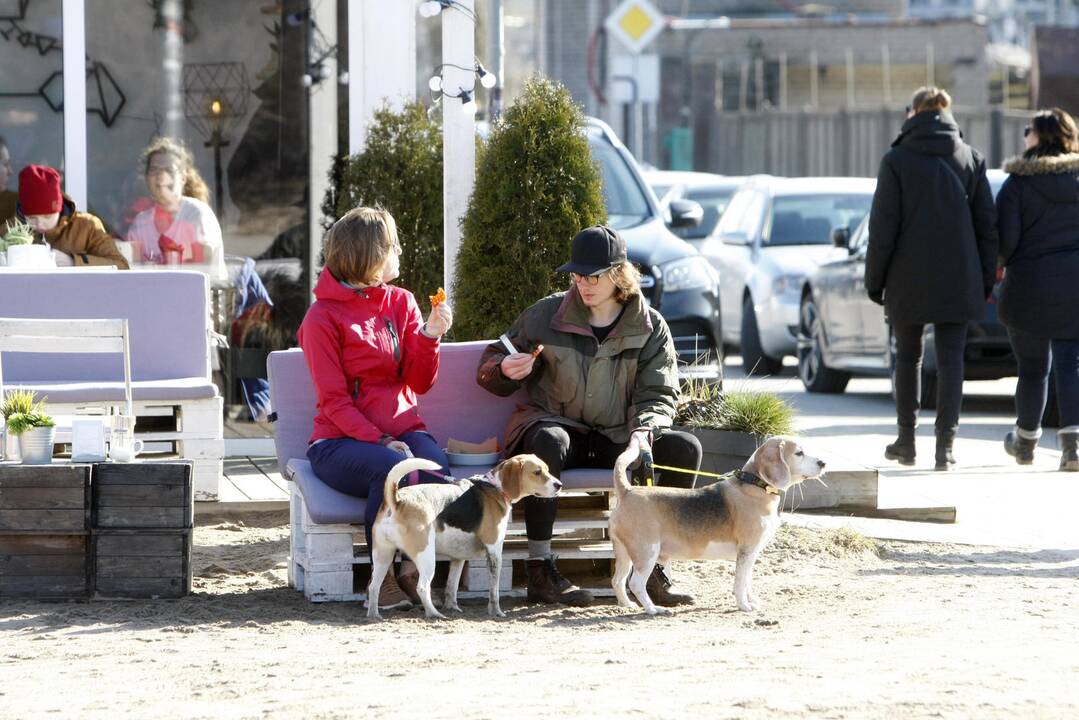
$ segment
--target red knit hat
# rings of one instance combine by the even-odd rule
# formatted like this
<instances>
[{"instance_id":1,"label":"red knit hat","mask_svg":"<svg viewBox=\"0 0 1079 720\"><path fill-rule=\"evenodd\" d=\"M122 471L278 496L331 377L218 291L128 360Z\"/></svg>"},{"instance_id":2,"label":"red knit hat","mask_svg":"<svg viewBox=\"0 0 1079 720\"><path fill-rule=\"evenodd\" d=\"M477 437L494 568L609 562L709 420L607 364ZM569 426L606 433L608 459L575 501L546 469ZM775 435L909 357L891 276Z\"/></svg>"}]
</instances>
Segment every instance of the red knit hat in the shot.
<instances>
[{"instance_id":1,"label":"red knit hat","mask_svg":"<svg viewBox=\"0 0 1079 720\"><path fill-rule=\"evenodd\" d=\"M45 215L60 212L62 207L61 179L58 171L50 167L37 165L28 165L19 173L18 199L23 214L27 216L34 215Z\"/></svg>"}]
</instances>

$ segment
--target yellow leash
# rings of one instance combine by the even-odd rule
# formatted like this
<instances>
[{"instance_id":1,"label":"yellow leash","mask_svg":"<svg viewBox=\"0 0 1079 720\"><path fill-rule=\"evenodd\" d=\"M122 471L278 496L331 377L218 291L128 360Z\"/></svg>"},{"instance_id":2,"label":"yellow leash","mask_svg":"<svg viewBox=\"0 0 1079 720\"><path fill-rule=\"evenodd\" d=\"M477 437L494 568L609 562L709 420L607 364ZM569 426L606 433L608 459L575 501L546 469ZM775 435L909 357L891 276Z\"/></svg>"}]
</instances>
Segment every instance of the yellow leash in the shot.
<instances>
[{"instance_id":1,"label":"yellow leash","mask_svg":"<svg viewBox=\"0 0 1079 720\"><path fill-rule=\"evenodd\" d=\"M721 479L727 478L729 474L718 474L700 470L695 470L661 465L653 463L652 467L656 469L681 472L689 474L696 474Z\"/></svg>"}]
</instances>

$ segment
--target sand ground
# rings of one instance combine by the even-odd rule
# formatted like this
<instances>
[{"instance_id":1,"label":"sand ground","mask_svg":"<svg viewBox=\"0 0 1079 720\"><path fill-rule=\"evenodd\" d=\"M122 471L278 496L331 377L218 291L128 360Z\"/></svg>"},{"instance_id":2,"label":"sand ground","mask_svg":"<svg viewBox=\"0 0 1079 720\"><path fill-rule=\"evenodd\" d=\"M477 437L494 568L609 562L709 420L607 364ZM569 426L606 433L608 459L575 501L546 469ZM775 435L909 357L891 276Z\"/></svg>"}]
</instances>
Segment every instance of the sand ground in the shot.
<instances>
[{"instance_id":1,"label":"sand ground","mask_svg":"<svg viewBox=\"0 0 1079 720\"><path fill-rule=\"evenodd\" d=\"M864 540L848 533L785 528L758 564L755 588L767 607L758 614L743 614L733 607L731 566L721 562L685 562L674 565L675 578L698 596L698 605L655 620L605 603L586 609L538 607L507 601L508 619L489 622L483 605L466 604L464 615L449 621L426 621L417 610L388 613L384 622L368 622L357 603L312 605L286 586L287 517L284 513L239 520L205 519L195 532L195 593L184 600L75 603L0 600L0 718L66 717L331 718L362 717L491 718L517 717L888 718L1079 718L1079 552L885 542L867 551Z\"/></svg>"}]
</instances>

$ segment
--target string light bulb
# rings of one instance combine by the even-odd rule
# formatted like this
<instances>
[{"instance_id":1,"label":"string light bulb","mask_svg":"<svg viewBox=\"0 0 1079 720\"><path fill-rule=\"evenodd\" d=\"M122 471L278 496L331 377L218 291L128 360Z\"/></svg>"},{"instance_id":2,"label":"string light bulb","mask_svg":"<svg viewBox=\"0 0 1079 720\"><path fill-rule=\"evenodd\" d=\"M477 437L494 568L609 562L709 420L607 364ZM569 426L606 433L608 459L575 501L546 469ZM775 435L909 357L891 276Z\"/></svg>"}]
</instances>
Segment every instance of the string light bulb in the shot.
<instances>
[{"instance_id":1,"label":"string light bulb","mask_svg":"<svg viewBox=\"0 0 1079 720\"><path fill-rule=\"evenodd\" d=\"M438 15L442 9L442 5L436 0L429 0L422 3L419 7L419 13L422 17L429 18Z\"/></svg>"},{"instance_id":2,"label":"string light bulb","mask_svg":"<svg viewBox=\"0 0 1079 720\"><path fill-rule=\"evenodd\" d=\"M442 88L442 78L438 75L434 75L429 79L428 84L429 89L433 92L441 92Z\"/></svg>"},{"instance_id":3,"label":"string light bulb","mask_svg":"<svg viewBox=\"0 0 1079 720\"><path fill-rule=\"evenodd\" d=\"M485 69L481 64L477 64L476 71L479 77L480 83L484 88L489 89L493 88L497 83L498 79L496 74Z\"/></svg>"},{"instance_id":4,"label":"string light bulb","mask_svg":"<svg viewBox=\"0 0 1079 720\"><path fill-rule=\"evenodd\" d=\"M462 102L462 108L466 115L475 115L477 111L478 107L470 92L462 89L459 96Z\"/></svg>"}]
</instances>

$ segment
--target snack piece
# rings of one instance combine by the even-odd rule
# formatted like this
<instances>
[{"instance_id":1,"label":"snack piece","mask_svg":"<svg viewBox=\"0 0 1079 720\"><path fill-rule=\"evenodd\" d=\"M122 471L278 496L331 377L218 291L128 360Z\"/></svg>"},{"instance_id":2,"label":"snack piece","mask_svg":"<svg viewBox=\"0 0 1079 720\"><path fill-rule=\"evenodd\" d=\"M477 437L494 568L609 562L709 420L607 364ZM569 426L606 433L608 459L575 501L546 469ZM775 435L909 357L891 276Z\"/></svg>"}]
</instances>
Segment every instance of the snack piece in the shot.
<instances>
[{"instance_id":1,"label":"snack piece","mask_svg":"<svg viewBox=\"0 0 1079 720\"><path fill-rule=\"evenodd\" d=\"M444 289L441 287L439 287L435 295L429 296L432 308L432 309L436 307L440 304L446 301L446 295Z\"/></svg>"},{"instance_id":2,"label":"snack piece","mask_svg":"<svg viewBox=\"0 0 1079 720\"><path fill-rule=\"evenodd\" d=\"M531 355L534 359L538 357L544 348L543 344L539 344L531 351Z\"/></svg>"},{"instance_id":3,"label":"snack piece","mask_svg":"<svg viewBox=\"0 0 1079 720\"><path fill-rule=\"evenodd\" d=\"M491 437L479 443L475 443L459 440L452 438L448 439L446 448L447 452L463 454L481 454L497 452L499 451L498 443L496 437Z\"/></svg>"}]
</instances>

